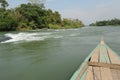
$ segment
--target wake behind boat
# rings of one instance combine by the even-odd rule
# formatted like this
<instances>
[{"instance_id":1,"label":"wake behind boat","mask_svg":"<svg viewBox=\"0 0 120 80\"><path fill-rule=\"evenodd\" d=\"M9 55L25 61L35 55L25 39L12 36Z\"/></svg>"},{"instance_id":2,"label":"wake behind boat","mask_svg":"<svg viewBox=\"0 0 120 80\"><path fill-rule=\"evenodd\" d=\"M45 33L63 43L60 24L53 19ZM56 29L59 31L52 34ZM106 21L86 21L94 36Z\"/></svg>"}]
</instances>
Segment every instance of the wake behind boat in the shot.
<instances>
[{"instance_id":1,"label":"wake behind boat","mask_svg":"<svg viewBox=\"0 0 120 80\"><path fill-rule=\"evenodd\" d=\"M107 46L104 42L104 40L101 40L100 44L98 44L98 45L85 60L81 65L79 69L74 73L70 80L120 80L120 63L119 56Z\"/></svg>"}]
</instances>

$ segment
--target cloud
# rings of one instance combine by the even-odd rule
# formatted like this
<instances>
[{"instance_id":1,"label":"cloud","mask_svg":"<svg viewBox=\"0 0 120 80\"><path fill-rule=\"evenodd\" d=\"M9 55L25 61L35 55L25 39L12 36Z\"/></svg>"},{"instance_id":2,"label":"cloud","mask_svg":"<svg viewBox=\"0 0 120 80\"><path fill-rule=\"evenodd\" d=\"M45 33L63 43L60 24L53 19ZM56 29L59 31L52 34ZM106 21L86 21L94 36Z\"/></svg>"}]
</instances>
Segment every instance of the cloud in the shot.
<instances>
[{"instance_id":1,"label":"cloud","mask_svg":"<svg viewBox=\"0 0 120 80\"><path fill-rule=\"evenodd\" d=\"M116 1L118 0L114 1L112 0L111 2L97 5L96 6L94 9L89 9L91 10L79 8L67 9L61 10L60 13L61 13L63 17L68 18L77 18L81 20L86 24L89 24L96 21L97 20L103 20L115 18L120 18L120 9L119 11L120 7L120 4L119 6L120 1Z\"/></svg>"},{"instance_id":2,"label":"cloud","mask_svg":"<svg viewBox=\"0 0 120 80\"><path fill-rule=\"evenodd\" d=\"M46 0L46 2L52 2L54 0Z\"/></svg>"},{"instance_id":3,"label":"cloud","mask_svg":"<svg viewBox=\"0 0 120 80\"><path fill-rule=\"evenodd\" d=\"M116 18L120 18L120 14L119 16L120 12L119 10L120 6L118 3L113 3L108 5L102 6L97 7L95 11L95 15L97 18L98 19L102 20L103 19L107 19Z\"/></svg>"}]
</instances>

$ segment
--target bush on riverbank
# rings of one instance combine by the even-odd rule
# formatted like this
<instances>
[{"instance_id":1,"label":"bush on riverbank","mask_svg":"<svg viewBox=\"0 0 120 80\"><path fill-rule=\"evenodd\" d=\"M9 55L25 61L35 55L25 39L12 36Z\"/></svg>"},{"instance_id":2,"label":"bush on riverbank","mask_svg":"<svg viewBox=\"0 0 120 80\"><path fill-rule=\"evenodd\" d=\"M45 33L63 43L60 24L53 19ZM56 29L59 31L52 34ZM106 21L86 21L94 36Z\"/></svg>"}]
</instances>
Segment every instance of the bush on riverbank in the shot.
<instances>
[{"instance_id":1,"label":"bush on riverbank","mask_svg":"<svg viewBox=\"0 0 120 80\"><path fill-rule=\"evenodd\" d=\"M66 28L76 28L83 27L85 25L82 23L83 22L77 19L65 19L67 18L63 19L63 24L65 27Z\"/></svg>"},{"instance_id":2,"label":"bush on riverbank","mask_svg":"<svg viewBox=\"0 0 120 80\"><path fill-rule=\"evenodd\" d=\"M94 23L90 24L90 26L120 26L120 19L118 19L114 18L116 19L106 20L101 21L97 21Z\"/></svg>"}]
</instances>

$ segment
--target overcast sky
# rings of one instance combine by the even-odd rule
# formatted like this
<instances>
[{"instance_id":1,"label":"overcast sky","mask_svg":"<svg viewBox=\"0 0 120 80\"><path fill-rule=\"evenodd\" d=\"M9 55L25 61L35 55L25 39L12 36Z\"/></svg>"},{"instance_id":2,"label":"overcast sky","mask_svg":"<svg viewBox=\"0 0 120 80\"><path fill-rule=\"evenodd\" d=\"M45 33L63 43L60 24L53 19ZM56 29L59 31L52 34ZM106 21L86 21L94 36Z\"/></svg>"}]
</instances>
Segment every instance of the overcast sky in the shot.
<instances>
[{"instance_id":1,"label":"overcast sky","mask_svg":"<svg viewBox=\"0 0 120 80\"><path fill-rule=\"evenodd\" d=\"M81 20L86 24L88 24L96 21L97 20L103 20L115 18L120 18L120 0L47 0L45 4L46 8L49 8L53 10L59 11L62 16L62 17L67 18L75 18L73 19L77 18ZM17 6L21 4L22 3L27 3L27 0L6 0L8 1L10 5L9 4L9 8L12 8Z\"/></svg>"}]
</instances>

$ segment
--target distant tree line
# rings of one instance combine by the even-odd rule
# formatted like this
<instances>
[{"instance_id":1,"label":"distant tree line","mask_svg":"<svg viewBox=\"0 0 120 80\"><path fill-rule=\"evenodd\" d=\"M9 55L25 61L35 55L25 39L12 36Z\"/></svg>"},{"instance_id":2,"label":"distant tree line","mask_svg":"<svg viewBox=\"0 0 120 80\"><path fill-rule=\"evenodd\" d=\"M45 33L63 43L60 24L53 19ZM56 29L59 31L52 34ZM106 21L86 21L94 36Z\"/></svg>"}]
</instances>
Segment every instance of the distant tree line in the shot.
<instances>
[{"instance_id":1,"label":"distant tree line","mask_svg":"<svg viewBox=\"0 0 120 80\"><path fill-rule=\"evenodd\" d=\"M94 23L90 24L90 26L120 26L120 19L118 19L114 18L116 19L106 20L101 21L97 21Z\"/></svg>"},{"instance_id":2,"label":"distant tree line","mask_svg":"<svg viewBox=\"0 0 120 80\"><path fill-rule=\"evenodd\" d=\"M32 30L46 28L58 29L63 28L76 28L84 26L82 22L83 21L81 21L77 19L74 20L70 19L62 19L60 13L56 11L52 11L51 9L45 9L44 3L39 1L41 3L38 3L38 0L28 0L31 2L26 4L21 4L21 5L13 9L6 9L6 6L7 8L9 4L8 3L6 0L0 0L0 31L11 31L20 30L18 31L25 30Z\"/></svg>"}]
</instances>

